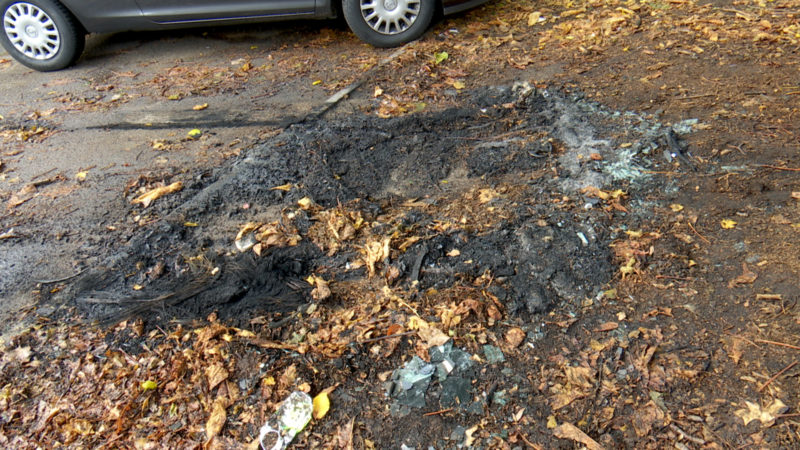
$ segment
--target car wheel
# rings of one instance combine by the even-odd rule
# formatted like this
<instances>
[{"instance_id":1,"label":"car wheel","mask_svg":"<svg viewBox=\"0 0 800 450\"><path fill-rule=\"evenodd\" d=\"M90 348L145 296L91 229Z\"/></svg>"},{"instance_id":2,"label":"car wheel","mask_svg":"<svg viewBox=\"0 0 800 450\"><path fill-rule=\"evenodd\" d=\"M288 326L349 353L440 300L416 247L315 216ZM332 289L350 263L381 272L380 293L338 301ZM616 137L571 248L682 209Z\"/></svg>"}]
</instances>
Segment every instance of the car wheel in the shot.
<instances>
[{"instance_id":1,"label":"car wheel","mask_svg":"<svg viewBox=\"0 0 800 450\"><path fill-rule=\"evenodd\" d=\"M377 47L394 47L411 41L422 35L431 23L437 5L437 0L342 0L343 15L349 26L356 35L366 42Z\"/></svg>"},{"instance_id":2,"label":"car wheel","mask_svg":"<svg viewBox=\"0 0 800 450\"><path fill-rule=\"evenodd\" d=\"M40 71L50 71L62 69L74 63L83 50L85 42L85 34L75 18L63 5L53 0L0 0L0 12L2 23L2 32L0 32L0 44L20 63L30 68Z\"/></svg>"}]
</instances>

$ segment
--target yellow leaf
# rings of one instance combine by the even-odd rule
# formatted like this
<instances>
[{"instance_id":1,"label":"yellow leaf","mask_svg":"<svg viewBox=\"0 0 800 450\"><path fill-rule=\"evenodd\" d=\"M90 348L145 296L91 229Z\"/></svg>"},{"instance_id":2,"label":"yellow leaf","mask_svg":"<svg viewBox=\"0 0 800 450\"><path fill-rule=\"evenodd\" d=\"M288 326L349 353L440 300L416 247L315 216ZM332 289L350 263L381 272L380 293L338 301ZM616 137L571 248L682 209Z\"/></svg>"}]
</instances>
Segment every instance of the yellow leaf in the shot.
<instances>
[{"instance_id":1,"label":"yellow leaf","mask_svg":"<svg viewBox=\"0 0 800 450\"><path fill-rule=\"evenodd\" d=\"M313 405L312 414L315 420L321 419L326 415L330 408L330 401L327 392L324 391L314 397L313 401Z\"/></svg>"},{"instance_id":2,"label":"yellow leaf","mask_svg":"<svg viewBox=\"0 0 800 450\"><path fill-rule=\"evenodd\" d=\"M738 222L729 219L725 219L720 222L722 228L725 229L732 229L736 227L737 223Z\"/></svg>"},{"instance_id":3,"label":"yellow leaf","mask_svg":"<svg viewBox=\"0 0 800 450\"><path fill-rule=\"evenodd\" d=\"M682 205L678 204L672 204L671 203L670 208L673 212L679 212L683 210L684 208Z\"/></svg>"},{"instance_id":4,"label":"yellow leaf","mask_svg":"<svg viewBox=\"0 0 800 450\"><path fill-rule=\"evenodd\" d=\"M270 188L270 190L278 190L282 191L287 192L292 189L293 184L292 183L288 183L286 184Z\"/></svg>"},{"instance_id":5,"label":"yellow leaf","mask_svg":"<svg viewBox=\"0 0 800 450\"><path fill-rule=\"evenodd\" d=\"M636 262L635 258L631 257L628 262L624 265L620 267L620 273L621 273L623 278L624 278L628 275L632 274L634 271L634 266Z\"/></svg>"},{"instance_id":6,"label":"yellow leaf","mask_svg":"<svg viewBox=\"0 0 800 450\"><path fill-rule=\"evenodd\" d=\"M78 182L82 182L86 180L88 173L87 171L81 171L77 173L75 177Z\"/></svg>"},{"instance_id":7,"label":"yellow leaf","mask_svg":"<svg viewBox=\"0 0 800 450\"><path fill-rule=\"evenodd\" d=\"M533 12L528 15L528 25L529 27L538 24L541 18L541 12L537 11Z\"/></svg>"},{"instance_id":8,"label":"yellow leaf","mask_svg":"<svg viewBox=\"0 0 800 450\"><path fill-rule=\"evenodd\" d=\"M455 257L460 256L461 252L457 249L453 249L447 253L447 256L451 257Z\"/></svg>"},{"instance_id":9,"label":"yellow leaf","mask_svg":"<svg viewBox=\"0 0 800 450\"><path fill-rule=\"evenodd\" d=\"M219 434L223 427L226 421L226 410L224 402L222 399L218 399L213 402L211 413L206 423L205 429L208 441Z\"/></svg>"},{"instance_id":10,"label":"yellow leaf","mask_svg":"<svg viewBox=\"0 0 800 450\"><path fill-rule=\"evenodd\" d=\"M143 286L142 286L138 284L134 284L133 287L134 290L138 291L143 289Z\"/></svg>"},{"instance_id":11,"label":"yellow leaf","mask_svg":"<svg viewBox=\"0 0 800 450\"><path fill-rule=\"evenodd\" d=\"M198 223L192 222L184 222L183 226L184 225L186 227L198 227L199 225Z\"/></svg>"},{"instance_id":12,"label":"yellow leaf","mask_svg":"<svg viewBox=\"0 0 800 450\"><path fill-rule=\"evenodd\" d=\"M557 421L554 415L549 415L547 421L547 428L550 429L555 429L558 425Z\"/></svg>"},{"instance_id":13,"label":"yellow leaf","mask_svg":"<svg viewBox=\"0 0 800 450\"><path fill-rule=\"evenodd\" d=\"M317 80L313 82L312 85L315 86L322 84L322 80Z\"/></svg>"},{"instance_id":14,"label":"yellow leaf","mask_svg":"<svg viewBox=\"0 0 800 450\"><path fill-rule=\"evenodd\" d=\"M156 150L164 150L167 148L167 144L163 141L159 140L157 140L152 143L152 148Z\"/></svg>"},{"instance_id":15,"label":"yellow leaf","mask_svg":"<svg viewBox=\"0 0 800 450\"><path fill-rule=\"evenodd\" d=\"M202 131L198 129L192 129L187 133L187 137L191 139L195 139L199 138L202 134Z\"/></svg>"},{"instance_id":16,"label":"yellow leaf","mask_svg":"<svg viewBox=\"0 0 800 450\"><path fill-rule=\"evenodd\" d=\"M153 390L157 389L158 385L157 382L150 380L146 380L148 381L143 381L140 385L143 391Z\"/></svg>"},{"instance_id":17,"label":"yellow leaf","mask_svg":"<svg viewBox=\"0 0 800 450\"><path fill-rule=\"evenodd\" d=\"M465 83L461 81L454 81L452 84L452 85L455 89L460 90L465 88Z\"/></svg>"},{"instance_id":18,"label":"yellow leaf","mask_svg":"<svg viewBox=\"0 0 800 450\"><path fill-rule=\"evenodd\" d=\"M182 99L180 94L172 94L167 97L169 101L170 100L174 100L173 101Z\"/></svg>"},{"instance_id":19,"label":"yellow leaf","mask_svg":"<svg viewBox=\"0 0 800 450\"><path fill-rule=\"evenodd\" d=\"M209 103L202 103L204 104L200 104L194 105L192 109L196 111L199 111L207 109L209 105L207 104Z\"/></svg>"},{"instance_id":20,"label":"yellow leaf","mask_svg":"<svg viewBox=\"0 0 800 450\"><path fill-rule=\"evenodd\" d=\"M154 201L163 196L172 193L179 191L183 188L182 182L178 181L167 186L159 187L145 193L130 202L134 204L140 203L146 208Z\"/></svg>"},{"instance_id":21,"label":"yellow leaf","mask_svg":"<svg viewBox=\"0 0 800 450\"><path fill-rule=\"evenodd\" d=\"M631 230L627 230L625 233L631 238L633 239L640 238L643 236L643 231L640 230L636 231Z\"/></svg>"},{"instance_id":22,"label":"yellow leaf","mask_svg":"<svg viewBox=\"0 0 800 450\"><path fill-rule=\"evenodd\" d=\"M305 197L299 200L298 201L298 205L299 205L301 209L306 210L310 209L313 204L313 199L312 201L309 197Z\"/></svg>"}]
</instances>

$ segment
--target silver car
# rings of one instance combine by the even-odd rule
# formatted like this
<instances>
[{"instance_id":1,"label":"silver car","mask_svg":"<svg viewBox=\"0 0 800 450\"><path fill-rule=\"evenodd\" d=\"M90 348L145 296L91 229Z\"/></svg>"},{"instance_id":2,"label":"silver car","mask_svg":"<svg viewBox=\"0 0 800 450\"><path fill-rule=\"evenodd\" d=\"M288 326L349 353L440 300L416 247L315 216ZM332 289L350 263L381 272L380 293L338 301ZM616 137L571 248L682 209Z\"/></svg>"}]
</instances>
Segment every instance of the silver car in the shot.
<instances>
[{"instance_id":1,"label":"silver car","mask_svg":"<svg viewBox=\"0 0 800 450\"><path fill-rule=\"evenodd\" d=\"M197 0L0 0L3 31L0 35L0 43L21 64L40 71L58 70L73 64L83 51L86 34L131 30L147 30L289 19L334 18L341 13L354 33L366 42L379 47L393 47L410 41L422 35L429 26L436 13L451 14L477 6L487 0Z\"/></svg>"}]
</instances>

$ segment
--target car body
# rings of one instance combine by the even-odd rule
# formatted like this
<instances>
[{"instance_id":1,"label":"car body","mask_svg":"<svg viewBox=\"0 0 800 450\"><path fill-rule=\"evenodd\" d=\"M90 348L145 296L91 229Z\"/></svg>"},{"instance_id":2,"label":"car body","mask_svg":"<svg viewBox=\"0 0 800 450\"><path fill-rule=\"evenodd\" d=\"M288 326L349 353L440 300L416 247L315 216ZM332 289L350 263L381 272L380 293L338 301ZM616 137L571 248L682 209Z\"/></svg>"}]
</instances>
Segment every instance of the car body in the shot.
<instances>
[{"instance_id":1,"label":"car body","mask_svg":"<svg viewBox=\"0 0 800 450\"><path fill-rule=\"evenodd\" d=\"M417 38L426 30L436 14L452 14L478 6L488 0L197 0L0 0L0 13L3 26L0 41L13 57L23 64L38 70L57 70L72 64L82 51L84 34L136 30L149 30L296 19L327 19L337 17L341 12L356 35L373 45L381 47L396 46Z\"/></svg>"}]
</instances>

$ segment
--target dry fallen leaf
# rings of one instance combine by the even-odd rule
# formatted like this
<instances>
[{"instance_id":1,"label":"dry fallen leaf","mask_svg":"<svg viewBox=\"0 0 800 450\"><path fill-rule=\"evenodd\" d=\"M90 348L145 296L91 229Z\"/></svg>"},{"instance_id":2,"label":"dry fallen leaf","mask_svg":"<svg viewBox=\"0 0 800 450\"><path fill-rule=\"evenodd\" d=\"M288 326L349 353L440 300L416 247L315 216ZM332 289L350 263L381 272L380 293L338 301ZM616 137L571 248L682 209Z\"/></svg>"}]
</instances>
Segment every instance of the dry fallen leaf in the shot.
<instances>
[{"instance_id":1,"label":"dry fallen leaf","mask_svg":"<svg viewBox=\"0 0 800 450\"><path fill-rule=\"evenodd\" d=\"M643 407L637 410L632 419L633 428L638 437L642 438L650 433L654 426L661 422L663 423L665 415L663 411L652 400Z\"/></svg>"},{"instance_id":2,"label":"dry fallen leaf","mask_svg":"<svg viewBox=\"0 0 800 450\"><path fill-rule=\"evenodd\" d=\"M201 111L207 109L209 105L207 104L209 103L202 103L204 104L200 104L194 105L192 109L195 111Z\"/></svg>"},{"instance_id":3,"label":"dry fallen leaf","mask_svg":"<svg viewBox=\"0 0 800 450\"><path fill-rule=\"evenodd\" d=\"M515 328L511 328L506 332L505 337L506 340L512 348L519 347L524 340L526 336L525 332L521 329L517 327L513 327Z\"/></svg>"},{"instance_id":4,"label":"dry fallen leaf","mask_svg":"<svg viewBox=\"0 0 800 450\"><path fill-rule=\"evenodd\" d=\"M594 331L599 332L604 332L611 331L617 329L619 325L618 324L617 322L606 322L604 323L599 325Z\"/></svg>"},{"instance_id":5,"label":"dry fallen leaf","mask_svg":"<svg viewBox=\"0 0 800 450\"><path fill-rule=\"evenodd\" d=\"M562 439L568 439L583 444L590 450L603 450L602 446L578 428L570 423L564 422L553 430L555 436Z\"/></svg>"},{"instance_id":6,"label":"dry fallen leaf","mask_svg":"<svg viewBox=\"0 0 800 450\"><path fill-rule=\"evenodd\" d=\"M323 278L312 275L314 288L311 293L313 299L319 301L324 300L331 296L331 291L328 282L323 279Z\"/></svg>"},{"instance_id":7,"label":"dry fallen leaf","mask_svg":"<svg viewBox=\"0 0 800 450\"><path fill-rule=\"evenodd\" d=\"M755 420L759 420L763 426L768 427L772 426L777 416L785 412L788 408L781 400L775 399L771 405L763 409L759 404L745 401L747 408L740 409L735 411L734 414L742 419L745 426Z\"/></svg>"},{"instance_id":8,"label":"dry fallen leaf","mask_svg":"<svg viewBox=\"0 0 800 450\"><path fill-rule=\"evenodd\" d=\"M143 207L147 208L152 202L165 195L182 190L183 186L182 182L178 181L166 186L158 187L147 192L132 200L131 204L142 204Z\"/></svg>"},{"instance_id":9,"label":"dry fallen leaf","mask_svg":"<svg viewBox=\"0 0 800 450\"><path fill-rule=\"evenodd\" d=\"M732 280L728 282L728 288L734 288L739 287L746 284L752 284L756 280L758 275L750 270L745 263L742 263L743 269L743 273Z\"/></svg>"},{"instance_id":10,"label":"dry fallen leaf","mask_svg":"<svg viewBox=\"0 0 800 450\"><path fill-rule=\"evenodd\" d=\"M737 223L736 221L729 219L723 219L720 223L721 227L724 229L732 229L736 227Z\"/></svg>"},{"instance_id":11,"label":"dry fallen leaf","mask_svg":"<svg viewBox=\"0 0 800 450\"><path fill-rule=\"evenodd\" d=\"M213 390L215 388L221 383L227 379L229 375L228 371L220 364L216 364L209 366L205 369L205 373L209 386L209 390Z\"/></svg>"},{"instance_id":12,"label":"dry fallen leaf","mask_svg":"<svg viewBox=\"0 0 800 450\"><path fill-rule=\"evenodd\" d=\"M425 326L427 327L422 327L418 330L418 334L426 343L427 347L432 347L442 345L449 341L450 337L440 330L432 326Z\"/></svg>"},{"instance_id":13,"label":"dry fallen leaf","mask_svg":"<svg viewBox=\"0 0 800 450\"><path fill-rule=\"evenodd\" d=\"M205 428L208 442L209 441L219 434L223 427L226 421L226 407L224 398L219 398L214 401L211 409L211 413L206 423Z\"/></svg>"}]
</instances>

